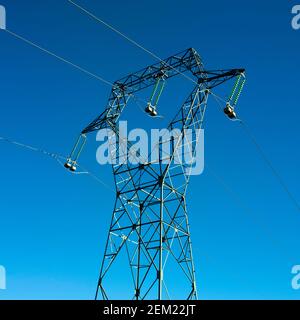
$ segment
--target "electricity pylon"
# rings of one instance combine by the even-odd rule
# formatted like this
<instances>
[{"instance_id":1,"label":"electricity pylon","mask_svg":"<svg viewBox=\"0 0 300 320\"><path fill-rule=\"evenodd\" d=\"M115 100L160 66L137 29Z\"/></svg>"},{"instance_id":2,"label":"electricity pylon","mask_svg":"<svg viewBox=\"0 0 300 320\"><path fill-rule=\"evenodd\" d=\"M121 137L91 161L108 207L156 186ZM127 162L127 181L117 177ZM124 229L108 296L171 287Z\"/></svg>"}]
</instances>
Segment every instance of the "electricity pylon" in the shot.
<instances>
[{"instance_id":1,"label":"electricity pylon","mask_svg":"<svg viewBox=\"0 0 300 320\"><path fill-rule=\"evenodd\" d=\"M66 165L70 170L76 170L76 163L88 133L102 129L110 129L116 141L110 145L111 160L116 160L116 164L112 165L116 190L116 198L97 287L96 298L110 299L110 281L114 279L114 274L109 275L114 264L123 251L126 255L132 279L132 289L127 288L131 298L138 300L149 299L170 299L176 287L181 293L181 299L197 299L195 272L186 203L186 194L190 176L191 164L176 163L175 158L184 157L182 143L187 129L197 130L202 128L208 99L212 89L235 77L236 83L224 111L231 119L235 117L234 108L244 84L244 69L206 71L197 52L191 48L115 82L106 109L97 118L84 129ZM177 132L177 136L167 135L162 138L156 148L158 159L156 163L150 161L134 164L127 160L130 145L127 141L124 148L124 138L118 130L119 117L130 99L136 92L154 86L153 98L156 94L157 98L154 104L150 101L145 111L153 116L157 115L156 107L161 91L159 83L163 83L173 77L187 73L196 85L168 127L169 131ZM187 142L193 154L200 135L194 136ZM165 144L170 146L169 154L165 154ZM172 260L172 269L167 269ZM234 106L230 103L234 99ZM126 268L125 263L122 268Z\"/></svg>"}]
</instances>

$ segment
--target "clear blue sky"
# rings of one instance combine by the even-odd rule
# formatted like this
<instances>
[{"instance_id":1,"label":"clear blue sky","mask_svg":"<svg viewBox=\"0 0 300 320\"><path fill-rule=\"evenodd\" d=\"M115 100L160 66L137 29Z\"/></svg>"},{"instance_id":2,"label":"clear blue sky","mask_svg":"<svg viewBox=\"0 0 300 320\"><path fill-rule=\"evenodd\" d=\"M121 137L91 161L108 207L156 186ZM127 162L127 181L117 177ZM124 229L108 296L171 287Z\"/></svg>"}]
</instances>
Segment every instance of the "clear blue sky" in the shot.
<instances>
[{"instance_id":1,"label":"clear blue sky","mask_svg":"<svg viewBox=\"0 0 300 320\"><path fill-rule=\"evenodd\" d=\"M239 105L239 116L246 121L295 196L300 201L299 101L300 47L300 32L291 28L291 8L297 1L252 1L248 3L230 0L176 2L172 1L99 1L81 0L80 3L163 58L189 47L194 47L201 55L207 69L242 67L247 69L247 83ZM200 299L300 299L300 292L291 288L291 267L300 263L300 214L295 208L238 124L227 120L212 100L206 119L205 160L210 169L220 175L242 200L241 206L207 169L200 177L194 177L190 187L189 212ZM67 173L50 158L0 142L1 184L0 219L0 264L7 269L7 291L0 291L0 299L93 299L115 195L87 176L74 176ZM104 108L110 91L109 87L42 53L5 33L0 31L1 108L0 134L27 143L65 154L69 152L76 136L85 125ZM0 1L7 8L7 27L111 81L155 62L153 58L80 12L65 1ZM94 136L81 161L112 186L111 169L96 165ZM185 96L178 97L173 92L169 103L178 107ZM165 106L164 113L174 112ZM136 117L144 117L135 109ZM117 283L112 283L117 295ZM243 209L244 202L250 209Z\"/></svg>"}]
</instances>

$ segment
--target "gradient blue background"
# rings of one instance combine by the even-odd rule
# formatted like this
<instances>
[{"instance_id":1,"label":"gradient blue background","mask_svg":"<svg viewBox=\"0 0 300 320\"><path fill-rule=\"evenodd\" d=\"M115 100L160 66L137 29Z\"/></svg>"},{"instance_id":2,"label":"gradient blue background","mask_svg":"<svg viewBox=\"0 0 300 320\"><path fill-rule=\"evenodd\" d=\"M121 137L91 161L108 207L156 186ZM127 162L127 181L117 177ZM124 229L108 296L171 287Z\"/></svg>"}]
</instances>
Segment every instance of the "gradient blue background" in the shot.
<instances>
[{"instance_id":1,"label":"gradient blue background","mask_svg":"<svg viewBox=\"0 0 300 320\"><path fill-rule=\"evenodd\" d=\"M291 8L297 1L192 1L84 1L78 2L163 58L189 47L194 47L202 56L207 69L242 67L247 69L247 85L240 101L239 116L246 121L295 196L300 201L299 103L300 45L300 32L291 28ZM227 120L213 102L208 110L206 122L205 161L209 168L201 176L193 178L190 187L189 210L200 299L300 299L300 292L291 288L291 267L300 263L300 214L290 201L239 125ZM93 299L115 195L87 176L74 176L63 170L56 162L41 155L0 142L0 264L7 269L7 291L0 291L0 299ZM65 154L69 152L76 136L85 125L105 107L110 88L16 39L4 32L0 32L1 107L0 134L27 143ZM80 12L65 1L0 1L6 7L8 28L110 80L114 80L154 62L153 58ZM111 168L96 165L94 137L90 137L91 142L82 161L102 179L112 186ZM241 197L239 203L211 172L216 172ZM178 107L185 96L176 97L178 90L171 97L171 103ZM118 297L117 278L112 287ZM137 108L132 114L143 119ZM164 114L173 113L165 107Z\"/></svg>"}]
</instances>

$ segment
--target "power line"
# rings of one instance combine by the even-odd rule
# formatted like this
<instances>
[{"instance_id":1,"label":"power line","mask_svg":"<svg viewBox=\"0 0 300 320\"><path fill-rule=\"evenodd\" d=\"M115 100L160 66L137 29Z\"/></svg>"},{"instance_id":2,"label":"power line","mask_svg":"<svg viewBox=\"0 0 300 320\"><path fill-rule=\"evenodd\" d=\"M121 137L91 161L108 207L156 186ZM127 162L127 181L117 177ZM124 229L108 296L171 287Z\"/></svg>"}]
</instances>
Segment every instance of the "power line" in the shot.
<instances>
[{"instance_id":1,"label":"power line","mask_svg":"<svg viewBox=\"0 0 300 320\"><path fill-rule=\"evenodd\" d=\"M162 62L167 66L176 71L181 75L195 84L198 85L198 83L193 79L167 63L161 58L157 55L125 34L108 23L98 17L97 16L78 4L73 1L69 0L67 0L68 2L76 7L84 13L86 14L98 22L99 22L104 25L111 30L127 40L128 41L142 50L161 62Z\"/></svg>"},{"instance_id":2,"label":"power line","mask_svg":"<svg viewBox=\"0 0 300 320\"><path fill-rule=\"evenodd\" d=\"M16 38L28 44L57 59L73 67L89 76L94 78L108 85L113 86L113 83L101 77L70 61L45 48L22 36L8 29L4 29L7 33ZM50 152L30 145L18 142L2 136L0 136L0 140L1 140L14 145L25 148L32 151L41 153L55 159L58 163L63 165L59 159L67 160L67 157L63 156L59 154ZM76 174L86 174L93 178L99 183L107 188L112 192L112 188L110 187L93 173L85 169L81 165L77 165L81 168L85 170L85 172L80 172Z\"/></svg>"},{"instance_id":3,"label":"power line","mask_svg":"<svg viewBox=\"0 0 300 320\"><path fill-rule=\"evenodd\" d=\"M47 151L43 149L32 146L27 144L21 143L5 137L1 136L0 135L0 140L17 146L27 149L31 151L37 152L43 154L52 158L56 159L60 158L61 159L66 160L67 158L59 154Z\"/></svg>"},{"instance_id":4,"label":"power line","mask_svg":"<svg viewBox=\"0 0 300 320\"><path fill-rule=\"evenodd\" d=\"M20 147L28 150L33 152L40 153L51 158L55 160L63 167L64 167L64 163L60 160L67 160L67 157L57 153L47 151L47 150L40 148L27 144L19 142L16 141L6 137L0 136L0 141L1 141ZM85 174L90 176L91 177L103 186L105 186L108 190L113 191L114 191L112 188L93 173L85 168L80 164L78 164L78 167L84 171L73 173L71 174Z\"/></svg>"},{"instance_id":5,"label":"power line","mask_svg":"<svg viewBox=\"0 0 300 320\"><path fill-rule=\"evenodd\" d=\"M292 193L282 177L276 169L272 162L267 156L263 149L251 131L249 127L244 121L240 120L239 122L240 122L244 130L250 139L252 141L258 152L264 161L270 169L277 180L292 202L299 212L300 212L300 206L298 202Z\"/></svg>"},{"instance_id":6,"label":"power line","mask_svg":"<svg viewBox=\"0 0 300 320\"><path fill-rule=\"evenodd\" d=\"M114 84L113 83L95 74L76 64L56 54L29 40L18 34L7 29L4 29L7 33L16 38L30 45L55 58L69 65L86 74L108 85L112 86Z\"/></svg>"},{"instance_id":7,"label":"power line","mask_svg":"<svg viewBox=\"0 0 300 320\"><path fill-rule=\"evenodd\" d=\"M206 164L206 167L216 181L218 181L225 191L229 194L236 205L236 206L241 208L243 212L248 214L252 219L252 222L258 226L263 230L263 233L267 236L270 241L270 242L276 250L277 252L279 248L279 250L286 258L290 258L292 257L288 256L286 251L285 250L281 250L282 248L280 244L279 244L277 240L275 240L271 234L270 229L260 223L256 222L258 221L254 219L252 212L253 211L249 206L240 196L236 191L232 189L224 179L223 177L222 177L209 167Z\"/></svg>"},{"instance_id":8,"label":"power line","mask_svg":"<svg viewBox=\"0 0 300 320\"><path fill-rule=\"evenodd\" d=\"M286 193L293 204L298 211L300 212L300 206L298 202L289 188L282 177L276 169L272 162L268 157L263 149L251 131L248 125L244 121L240 119L236 119L235 121L238 121L241 125L245 132L252 142L256 148L261 157L270 169L273 174L283 189ZM213 94L213 96L218 104L221 110L223 109L218 99L222 101L222 98L218 97L217 95Z\"/></svg>"},{"instance_id":9,"label":"power line","mask_svg":"<svg viewBox=\"0 0 300 320\"><path fill-rule=\"evenodd\" d=\"M86 171L84 172L83 173L88 175L96 181L107 189L112 192L115 192L115 190L110 186L103 181L97 176L93 173L85 168L81 165L77 165L82 169Z\"/></svg>"}]
</instances>

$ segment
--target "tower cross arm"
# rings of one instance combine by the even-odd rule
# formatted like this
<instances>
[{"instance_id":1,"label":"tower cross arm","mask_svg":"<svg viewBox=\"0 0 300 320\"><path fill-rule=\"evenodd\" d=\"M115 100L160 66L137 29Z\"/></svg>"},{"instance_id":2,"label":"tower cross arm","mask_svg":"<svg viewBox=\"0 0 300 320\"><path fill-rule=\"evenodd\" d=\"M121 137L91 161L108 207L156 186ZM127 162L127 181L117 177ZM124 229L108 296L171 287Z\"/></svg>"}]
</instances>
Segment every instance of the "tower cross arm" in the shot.
<instances>
[{"instance_id":1,"label":"tower cross arm","mask_svg":"<svg viewBox=\"0 0 300 320\"><path fill-rule=\"evenodd\" d=\"M211 89L222 84L223 83L231 79L240 75L246 76L245 75L245 70L246 69L242 68L235 69L221 70L205 70L199 71L196 75L198 78L198 84L205 84L205 86L209 89Z\"/></svg>"}]
</instances>

